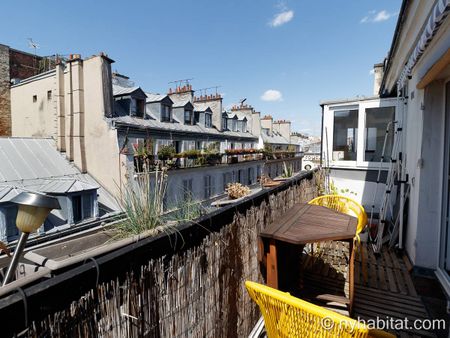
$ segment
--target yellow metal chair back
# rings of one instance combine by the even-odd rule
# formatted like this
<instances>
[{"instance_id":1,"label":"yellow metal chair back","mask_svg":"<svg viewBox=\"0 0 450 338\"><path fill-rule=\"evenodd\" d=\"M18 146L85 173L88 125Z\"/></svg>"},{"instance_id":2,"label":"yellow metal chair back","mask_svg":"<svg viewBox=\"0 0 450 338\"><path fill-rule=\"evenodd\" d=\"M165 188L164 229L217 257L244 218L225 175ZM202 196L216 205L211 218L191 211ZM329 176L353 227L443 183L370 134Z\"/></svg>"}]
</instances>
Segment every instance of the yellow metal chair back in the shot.
<instances>
[{"instance_id":1,"label":"yellow metal chair back","mask_svg":"<svg viewBox=\"0 0 450 338\"><path fill-rule=\"evenodd\" d=\"M359 203L348 197L339 195L323 195L325 196L320 196L308 202L308 204L318 205L326 207L358 218L358 223L356 233L357 235L363 231L368 222L368 218L366 213L363 207Z\"/></svg>"},{"instance_id":2,"label":"yellow metal chair back","mask_svg":"<svg viewBox=\"0 0 450 338\"><path fill-rule=\"evenodd\" d=\"M364 324L345 316L323 308L292 296L287 293L254 282L246 281L245 284L250 296L258 305L263 316L267 334L269 338L306 337L379 337L393 338L395 336L385 332L377 330L369 330Z\"/></svg>"},{"instance_id":3,"label":"yellow metal chair back","mask_svg":"<svg viewBox=\"0 0 450 338\"><path fill-rule=\"evenodd\" d=\"M367 281L367 274L364 256L363 252L361 249L361 243L359 235L364 229L368 223L368 218L366 213L363 207L359 203L352 199L348 197L339 195L324 195L315 198L307 203L309 204L323 206L334 210L343 213L356 217L357 217L358 221L356 232L354 239L355 246L360 252L362 264L362 269L364 281Z\"/></svg>"}]
</instances>

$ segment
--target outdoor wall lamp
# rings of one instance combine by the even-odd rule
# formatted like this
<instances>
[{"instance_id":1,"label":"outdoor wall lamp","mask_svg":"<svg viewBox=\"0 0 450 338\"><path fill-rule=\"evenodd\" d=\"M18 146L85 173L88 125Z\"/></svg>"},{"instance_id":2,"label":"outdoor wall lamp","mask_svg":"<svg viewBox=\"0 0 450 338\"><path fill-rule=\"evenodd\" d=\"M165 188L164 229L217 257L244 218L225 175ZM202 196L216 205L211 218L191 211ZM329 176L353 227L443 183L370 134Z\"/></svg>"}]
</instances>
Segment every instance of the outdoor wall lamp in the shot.
<instances>
[{"instance_id":1,"label":"outdoor wall lamp","mask_svg":"<svg viewBox=\"0 0 450 338\"><path fill-rule=\"evenodd\" d=\"M21 231L21 235L4 279L3 286L10 282L14 274L18 264L19 258L22 253L29 235L32 232L38 229L44 222L51 210L60 208L59 202L56 198L47 196L42 194L26 192L22 192L11 200L12 203L18 204L18 211L16 221L17 228Z\"/></svg>"}]
</instances>

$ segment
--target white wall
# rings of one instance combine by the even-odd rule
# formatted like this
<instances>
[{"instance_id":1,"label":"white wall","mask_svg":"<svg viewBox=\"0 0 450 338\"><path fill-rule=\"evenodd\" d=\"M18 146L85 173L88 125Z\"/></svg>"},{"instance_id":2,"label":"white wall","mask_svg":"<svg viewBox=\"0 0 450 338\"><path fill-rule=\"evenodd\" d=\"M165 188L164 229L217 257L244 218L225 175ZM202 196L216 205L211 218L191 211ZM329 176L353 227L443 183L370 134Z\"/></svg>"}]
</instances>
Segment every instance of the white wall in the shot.
<instances>
[{"instance_id":1,"label":"white wall","mask_svg":"<svg viewBox=\"0 0 450 338\"><path fill-rule=\"evenodd\" d=\"M410 202L405 247L409 256L414 264L418 266L434 269L439 268L440 249L441 243L443 188L444 182L444 156L445 134L445 82L450 80L450 69L449 65L437 75L436 79L423 89L418 89L416 86L433 65L445 52L450 44L449 20L441 26L439 32L428 47L417 64L413 69L411 78L408 82L408 103L406 109L404 129L406 161L406 169L409 176L411 185Z\"/></svg>"},{"instance_id":2,"label":"white wall","mask_svg":"<svg viewBox=\"0 0 450 338\"><path fill-rule=\"evenodd\" d=\"M57 116L56 103L56 74L54 70L35 77L31 78L11 87L11 102L12 136L24 137L52 137L56 139L57 135L57 127L56 120ZM52 98L48 99L47 94L48 90L52 92ZM33 95L37 95L37 101L33 102Z\"/></svg>"}]
</instances>

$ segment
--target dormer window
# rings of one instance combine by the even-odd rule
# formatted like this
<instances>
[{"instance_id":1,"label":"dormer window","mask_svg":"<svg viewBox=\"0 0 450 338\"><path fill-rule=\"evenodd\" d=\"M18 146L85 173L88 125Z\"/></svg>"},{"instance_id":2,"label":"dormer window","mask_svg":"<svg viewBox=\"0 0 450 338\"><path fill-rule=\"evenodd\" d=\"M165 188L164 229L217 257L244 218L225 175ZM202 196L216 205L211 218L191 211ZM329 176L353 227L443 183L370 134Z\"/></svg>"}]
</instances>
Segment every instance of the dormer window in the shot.
<instances>
[{"instance_id":1,"label":"dormer window","mask_svg":"<svg viewBox=\"0 0 450 338\"><path fill-rule=\"evenodd\" d=\"M224 117L222 119L222 126L223 130L227 130L228 128L227 123L227 119L228 118Z\"/></svg>"},{"instance_id":2,"label":"dormer window","mask_svg":"<svg viewBox=\"0 0 450 338\"><path fill-rule=\"evenodd\" d=\"M161 122L169 122L171 121L172 109L169 105L162 104L161 107Z\"/></svg>"},{"instance_id":3,"label":"dormer window","mask_svg":"<svg viewBox=\"0 0 450 338\"><path fill-rule=\"evenodd\" d=\"M247 121L245 120L243 121L242 122L242 132L247 132Z\"/></svg>"},{"instance_id":4,"label":"dormer window","mask_svg":"<svg viewBox=\"0 0 450 338\"><path fill-rule=\"evenodd\" d=\"M145 100L140 99L136 99L132 98L130 104L130 115L133 116L140 117L144 117L145 105Z\"/></svg>"},{"instance_id":5,"label":"dormer window","mask_svg":"<svg viewBox=\"0 0 450 338\"><path fill-rule=\"evenodd\" d=\"M194 124L198 124L200 121L200 112L196 111L195 113L194 111Z\"/></svg>"},{"instance_id":6,"label":"dormer window","mask_svg":"<svg viewBox=\"0 0 450 338\"><path fill-rule=\"evenodd\" d=\"M234 119L232 121L232 131L236 132L237 130L237 121L238 120Z\"/></svg>"},{"instance_id":7,"label":"dormer window","mask_svg":"<svg viewBox=\"0 0 450 338\"><path fill-rule=\"evenodd\" d=\"M192 116L193 112L194 111L185 109L184 114L184 123L188 125L191 125L192 123Z\"/></svg>"},{"instance_id":8,"label":"dormer window","mask_svg":"<svg viewBox=\"0 0 450 338\"><path fill-rule=\"evenodd\" d=\"M209 128L212 127L212 115L207 113L205 115L205 126Z\"/></svg>"}]
</instances>

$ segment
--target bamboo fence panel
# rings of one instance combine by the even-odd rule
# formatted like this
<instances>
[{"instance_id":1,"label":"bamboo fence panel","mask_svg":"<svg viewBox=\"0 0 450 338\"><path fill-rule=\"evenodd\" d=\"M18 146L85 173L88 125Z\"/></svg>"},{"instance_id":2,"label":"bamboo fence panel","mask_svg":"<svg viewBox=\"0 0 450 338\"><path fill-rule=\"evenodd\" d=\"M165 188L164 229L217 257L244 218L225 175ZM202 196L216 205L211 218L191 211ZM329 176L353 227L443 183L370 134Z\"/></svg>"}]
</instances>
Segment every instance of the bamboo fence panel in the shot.
<instances>
[{"instance_id":1,"label":"bamboo fence panel","mask_svg":"<svg viewBox=\"0 0 450 338\"><path fill-rule=\"evenodd\" d=\"M235 214L233 222L217 232L209 234L200 245L186 251L152 260L140 267L139 274L128 273L120 282L118 278L99 285L61 311L49 315L43 320L34 323L19 335L29 337L101 337L110 338L121 337L230 337L247 336L260 316L258 308L247 295L244 285L245 280L262 282L257 255L257 239L259 231L281 215L295 203L308 201L317 195L317 185L314 178L305 179L285 190L269 196L268 202L264 201L259 205L249 208L245 214Z\"/></svg>"}]
</instances>

